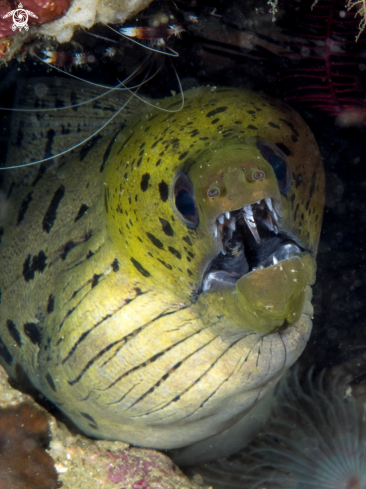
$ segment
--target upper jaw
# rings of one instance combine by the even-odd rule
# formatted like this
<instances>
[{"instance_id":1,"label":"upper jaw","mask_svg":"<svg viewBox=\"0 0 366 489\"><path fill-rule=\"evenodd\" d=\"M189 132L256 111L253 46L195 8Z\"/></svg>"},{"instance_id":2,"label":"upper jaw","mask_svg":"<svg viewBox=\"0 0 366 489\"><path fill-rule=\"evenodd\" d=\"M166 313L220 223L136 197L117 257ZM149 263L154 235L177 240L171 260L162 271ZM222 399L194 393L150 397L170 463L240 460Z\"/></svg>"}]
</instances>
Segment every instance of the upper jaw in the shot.
<instances>
[{"instance_id":1,"label":"upper jaw","mask_svg":"<svg viewBox=\"0 0 366 489\"><path fill-rule=\"evenodd\" d=\"M280 208L273 198L269 197L257 201L255 204L246 205L239 209L231 212L227 211L219 215L216 219L213 226L213 234L215 239L221 237L222 253L226 255L226 244L232 237L233 233L236 229L237 221L242 220L247 226L256 242L259 244L261 240L257 226L256 219L261 220L261 223L267 227L267 229L274 232L277 236L282 216L282 212Z\"/></svg>"},{"instance_id":2,"label":"upper jaw","mask_svg":"<svg viewBox=\"0 0 366 489\"><path fill-rule=\"evenodd\" d=\"M221 253L212 260L203 276L201 291L205 292L213 288L225 286L235 286L237 281L244 275L253 271L275 265L280 261L285 260L301 253L305 250L287 233L282 230L283 214L280 203L269 196L254 203L233 211L221 213L216 219L213 226L213 234L215 239L220 241Z\"/></svg>"}]
</instances>

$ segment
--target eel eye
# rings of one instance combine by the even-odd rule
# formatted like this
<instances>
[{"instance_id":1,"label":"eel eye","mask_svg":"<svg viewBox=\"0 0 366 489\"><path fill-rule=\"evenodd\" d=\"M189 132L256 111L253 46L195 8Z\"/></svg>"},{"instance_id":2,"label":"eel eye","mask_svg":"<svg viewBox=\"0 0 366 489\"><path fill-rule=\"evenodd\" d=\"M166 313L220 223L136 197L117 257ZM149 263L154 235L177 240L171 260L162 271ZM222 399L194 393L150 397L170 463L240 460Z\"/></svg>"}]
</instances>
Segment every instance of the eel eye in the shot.
<instances>
[{"instance_id":1,"label":"eel eye","mask_svg":"<svg viewBox=\"0 0 366 489\"><path fill-rule=\"evenodd\" d=\"M190 181L185 173L179 172L175 177L172 183L170 191L170 202L176 216L186 225L193 228L197 226L199 221L198 211L194 196L193 187Z\"/></svg>"},{"instance_id":2,"label":"eel eye","mask_svg":"<svg viewBox=\"0 0 366 489\"><path fill-rule=\"evenodd\" d=\"M277 179L280 192L285 195L289 190L291 186L292 180L292 171L291 166L285 154L276 146L268 142L262 141L258 141L257 146L263 158L271 165L273 169Z\"/></svg>"}]
</instances>

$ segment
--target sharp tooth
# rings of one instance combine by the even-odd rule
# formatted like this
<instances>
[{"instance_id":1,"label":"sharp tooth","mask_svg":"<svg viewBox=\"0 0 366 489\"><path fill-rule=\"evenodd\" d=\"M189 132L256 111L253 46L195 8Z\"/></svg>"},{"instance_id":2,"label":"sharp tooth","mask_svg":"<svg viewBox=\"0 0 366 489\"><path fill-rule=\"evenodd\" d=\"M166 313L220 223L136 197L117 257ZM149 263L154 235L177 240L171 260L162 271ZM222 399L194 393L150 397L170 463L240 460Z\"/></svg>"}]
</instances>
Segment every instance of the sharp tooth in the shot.
<instances>
[{"instance_id":1,"label":"sharp tooth","mask_svg":"<svg viewBox=\"0 0 366 489\"><path fill-rule=\"evenodd\" d=\"M232 229L234 232L236 229L236 221L235 217L233 217L230 219L229 228Z\"/></svg>"},{"instance_id":2,"label":"sharp tooth","mask_svg":"<svg viewBox=\"0 0 366 489\"><path fill-rule=\"evenodd\" d=\"M259 200L255 203L260 204L261 201Z\"/></svg>"},{"instance_id":3,"label":"sharp tooth","mask_svg":"<svg viewBox=\"0 0 366 489\"><path fill-rule=\"evenodd\" d=\"M214 237L217 238L218 234L218 228L216 224L214 224Z\"/></svg>"},{"instance_id":4,"label":"sharp tooth","mask_svg":"<svg viewBox=\"0 0 366 489\"><path fill-rule=\"evenodd\" d=\"M230 220L230 212L225 212L225 215L226 219Z\"/></svg>"},{"instance_id":5,"label":"sharp tooth","mask_svg":"<svg viewBox=\"0 0 366 489\"><path fill-rule=\"evenodd\" d=\"M257 243L260 243L260 237L257 230L256 224L254 218L252 209L250 205L243 207L243 217Z\"/></svg>"},{"instance_id":6,"label":"sharp tooth","mask_svg":"<svg viewBox=\"0 0 366 489\"><path fill-rule=\"evenodd\" d=\"M273 213L273 208L272 203L270 198L266 198L264 199L267 206L269 210Z\"/></svg>"},{"instance_id":7,"label":"sharp tooth","mask_svg":"<svg viewBox=\"0 0 366 489\"><path fill-rule=\"evenodd\" d=\"M224 216L223 214L219 216L218 219L218 220L220 224L224 224Z\"/></svg>"},{"instance_id":8,"label":"sharp tooth","mask_svg":"<svg viewBox=\"0 0 366 489\"><path fill-rule=\"evenodd\" d=\"M276 225L274 223L273 228L275 229L273 229L275 234L277 235L278 233L278 229Z\"/></svg>"},{"instance_id":9,"label":"sharp tooth","mask_svg":"<svg viewBox=\"0 0 366 489\"><path fill-rule=\"evenodd\" d=\"M274 254L273 257L273 263L275 266L278 262L278 260L275 256Z\"/></svg>"}]
</instances>

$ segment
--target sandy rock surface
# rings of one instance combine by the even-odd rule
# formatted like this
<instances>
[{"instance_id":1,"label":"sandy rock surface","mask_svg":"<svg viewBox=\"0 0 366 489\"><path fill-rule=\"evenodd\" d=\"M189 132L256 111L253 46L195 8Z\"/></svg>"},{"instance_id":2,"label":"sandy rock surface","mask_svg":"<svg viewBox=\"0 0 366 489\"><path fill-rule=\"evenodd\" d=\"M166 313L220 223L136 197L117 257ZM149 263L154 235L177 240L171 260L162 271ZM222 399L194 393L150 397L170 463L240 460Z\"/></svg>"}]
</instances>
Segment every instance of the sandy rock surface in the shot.
<instances>
[{"instance_id":1,"label":"sandy rock surface","mask_svg":"<svg viewBox=\"0 0 366 489\"><path fill-rule=\"evenodd\" d=\"M130 447L127 443L101 440L92 440L80 434L72 434L66 426L48 413L51 440L48 452L54 460L59 479L63 489L209 489L198 474L191 482L168 457L162 453L153 450ZM0 366L0 407L4 408L17 405L26 402L35 403L31 397L16 390L9 385L6 372Z\"/></svg>"}]
</instances>

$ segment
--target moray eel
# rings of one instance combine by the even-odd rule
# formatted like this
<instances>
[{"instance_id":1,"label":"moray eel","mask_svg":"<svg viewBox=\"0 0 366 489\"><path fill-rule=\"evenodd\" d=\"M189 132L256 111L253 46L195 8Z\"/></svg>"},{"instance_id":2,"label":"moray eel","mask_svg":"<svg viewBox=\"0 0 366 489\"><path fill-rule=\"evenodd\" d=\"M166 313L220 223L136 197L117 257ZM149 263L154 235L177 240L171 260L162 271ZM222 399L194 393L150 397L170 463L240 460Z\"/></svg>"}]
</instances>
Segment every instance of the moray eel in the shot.
<instances>
[{"instance_id":1,"label":"moray eel","mask_svg":"<svg viewBox=\"0 0 366 489\"><path fill-rule=\"evenodd\" d=\"M197 446L211 459L209 447L228 434L250 431L262 401L303 351L312 327L311 287L315 279L315 257L321 228L324 194L324 175L320 153L311 132L300 116L285 104L243 89L202 87L186 91L184 109L172 114L143 105L123 123L118 132L92 143L78 153L32 171L27 168L3 171L0 257L1 261L0 360L12 379L25 372L35 387L64 412L83 432L92 437L124 441L138 446L171 449ZM179 95L159 103L170 111L180 105Z\"/></svg>"}]
</instances>

